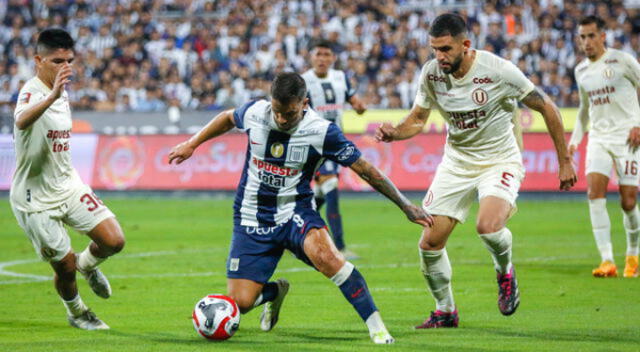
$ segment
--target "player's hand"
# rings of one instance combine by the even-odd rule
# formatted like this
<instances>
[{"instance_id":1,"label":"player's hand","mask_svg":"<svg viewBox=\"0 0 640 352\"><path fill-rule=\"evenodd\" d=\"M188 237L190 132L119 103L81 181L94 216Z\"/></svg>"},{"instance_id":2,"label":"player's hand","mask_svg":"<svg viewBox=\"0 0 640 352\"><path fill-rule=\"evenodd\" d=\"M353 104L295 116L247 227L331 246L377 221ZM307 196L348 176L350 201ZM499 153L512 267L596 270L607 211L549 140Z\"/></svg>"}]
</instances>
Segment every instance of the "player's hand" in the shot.
<instances>
[{"instance_id":1,"label":"player's hand","mask_svg":"<svg viewBox=\"0 0 640 352\"><path fill-rule=\"evenodd\" d=\"M627 141L627 143L631 152L635 153L640 145L640 127L633 127L630 132Z\"/></svg>"},{"instance_id":2,"label":"player's hand","mask_svg":"<svg viewBox=\"0 0 640 352\"><path fill-rule=\"evenodd\" d=\"M560 162L559 174L560 184L560 189L567 191L577 183L577 176L571 160Z\"/></svg>"},{"instance_id":3,"label":"player's hand","mask_svg":"<svg viewBox=\"0 0 640 352\"><path fill-rule=\"evenodd\" d=\"M352 105L353 109L355 110L358 115L361 115L365 113L367 108L366 106L363 102L359 101L356 102L356 103Z\"/></svg>"},{"instance_id":4,"label":"player's hand","mask_svg":"<svg viewBox=\"0 0 640 352\"><path fill-rule=\"evenodd\" d=\"M51 95L54 100L57 100L62 94L65 88L66 84L70 83L70 78L73 73L70 64L66 64L57 72L52 89Z\"/></svg>"},{"instance_id":5,"label":"player's hand","mask_svg":"<svg viewBox=\"0 0 640 352\"><path fill-rule=\"evenodd\" d=\"M409 204L402 209L405 214L410 221L417 224L421 225L424 227L430 227L434 225L434 220L432 216L424 211L422 208L417 206L413 204Z\"/></svg>"},{"instance_id":6,"label":"player's hand","mask_svg":"<svg viewBox=\"0 0 640 352\"><path fill-rule=\"evenodd\" d=\"M168 163L171 164L175 160L177 165L191 157L195 149L189 142L188 140L177 145L170 151L169 155L169 159Z\"/></svg>"},{"instance_id":7,"label":"player's hand","mask_svg":"<svg viewBox=\"0 0 640 352\"><path fill-rule=\"evenodd\" d=\"M383 123L383 124L379 126L376 130L375 135L375 139L379 142L392 142L394 139L394 135L396 131L396 129L389 123Z\"/></svg>"}]
</instances>

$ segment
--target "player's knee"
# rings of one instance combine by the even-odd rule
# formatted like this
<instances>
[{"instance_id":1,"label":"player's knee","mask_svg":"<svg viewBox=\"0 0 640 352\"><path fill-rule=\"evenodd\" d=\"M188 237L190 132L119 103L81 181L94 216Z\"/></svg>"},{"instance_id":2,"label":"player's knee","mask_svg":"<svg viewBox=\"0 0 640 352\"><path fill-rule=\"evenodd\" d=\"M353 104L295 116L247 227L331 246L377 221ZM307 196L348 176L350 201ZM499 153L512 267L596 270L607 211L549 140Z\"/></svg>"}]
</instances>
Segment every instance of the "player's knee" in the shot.
<instances>
[{"instance_id":1,"label":"player's knee","mask_svg":"<svg viewBox=\"0 0 640 352\"><path fill-rule=\"evenodd\" d=\"M445 245L442 241L438 241L434 238L430 236L424 236L420 239L419 244L419 248L424 251L434 250L438 250L443 249Z\"/></svg>"},{"instance_id":2,"label":"player's knee","mask_svg":"<svg viewBox=\"0 0 640 352\"><path fill-rule=\"evenodd\" d=\"M237 304L239 309L242 314L248 313L254 307L255 299L254 297L250 297L250 295L244 294L236 294L230 293L229 295L236 303Z\"/></svg>"},{"instance_id":3,"label":"player's knee","mask_svg":"<svg viewBox=\"0 0 640 352\"><path fill-rule=\"evenodd\" d=\"M635 197L622 197L621 200L621 206L624 211L630 211L634 209L636 205L636 201Z\"/></svg>"},{"instance_id":4,"label":"player's knee","mask_svg":"<svg viewBox=\"0 0 640 352\"><path fill-rule=\"evenodd\" d=\"M340 253L336 253L330 249L326 248L318 248L309 256L313 263L316 268L322 273L326 276L330 277L334 275L344 264L344 259Z\"/></svg>"},{"instance_id":5,"label":"player's knee","mask_svg":"<svg viewBox=\"0 0 640 352\"><path fill-rule=\"evenodd\" d=\"M479 235L486 234L494 233L498 231L504 227L503 222L498 219L479 219L476 225L476 229Z\"/></svg>"},{"instance_id":6,"label":"player's knee","mask_svg":"<svg viewBox=\"0 0 640 352\"><path fill-rule=\"evenodd\" d=\"M58 262L52 263L55 272L59 279L66 281L71 281L75 279L76 263L75 256L70 257L68 256L62 260Z\"/></svg>"},{"instance_id":7,"label":"player's knee","mask_svg":"<svg viewBox=\"0 0 640 352\"><path fill-rule=\"evenodd\" d=\"M115 234L117 235L110 236L108 240L103 243L103 249L109 253L109 255L113 255L122 251L124 247L125 243L124 235L123 237L122 234Z\"/></svg>"}]
</instances>

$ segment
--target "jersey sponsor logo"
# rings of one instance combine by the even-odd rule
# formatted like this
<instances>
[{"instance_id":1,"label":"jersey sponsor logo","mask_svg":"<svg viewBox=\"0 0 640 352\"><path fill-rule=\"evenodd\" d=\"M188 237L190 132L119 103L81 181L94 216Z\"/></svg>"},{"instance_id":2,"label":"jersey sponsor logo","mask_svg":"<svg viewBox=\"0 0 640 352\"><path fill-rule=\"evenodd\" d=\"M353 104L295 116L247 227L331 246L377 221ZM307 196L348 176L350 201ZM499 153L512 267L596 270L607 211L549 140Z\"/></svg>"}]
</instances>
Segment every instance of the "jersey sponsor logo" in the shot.
<instances>
[{"instance_id":1,"label":"jersey sponsor logo","mask_svg":"<svg viewBox=\"0 0 640 352\"><path fill-rule=\"evenodd\" d=\"M337 158L339 161L343 161L347 160L353 155L355 151L355 147L351 145L350 145L341 149L337 154Z\"/></svg>"},{"instance_id":2,"label":"jersey sponsor logo","mask_svg":"<svg viewBox=\"0 0 640 352\"><path fill-rule=\"evenodd\" d=\"M481 78L476 77L472 79L472 83L477 84L483 84L494 83L494 81L489 77L487 77Z\"/></svg>"},{"instance_id":3,"label":"jersey sponsor logo","mask_svg":"<svg viewBox=\"0 0 640 352\"><path fill-rule=\"evenodd\" d=\"M605 86L604 88L600 88L593 90L587 91L587 93L589 97L593 97L599 95L610 94L615 93L616 89L614 86Z\"/></svg>"},{"instance_id":4,"label":"jersey sponsor logo","mask_svg":"<svg viewBox=\"0 0 640 352\"><path fill-rule=\"evenodd\" d=\"M46 138L51 139L69 139L71 134L71 130L48 130Z\"/></svg>"},{"instance_id":5,"label":"jersey sponsor logo","mask_svg":"<svg viewBox=\"0 0 640 352\"><path fill-rule=\"evenodd\" d=\"M262 145L262 143L259 143L252 140L250 140L250 143L253 145Z\"/></svg>"},{"instance_id":6,"label":"jersey sponsor logo","mask_svg":"<svg viewBox=\"0 0 640 352\"><path fill-rule=\"evenodd\" d=\"M271 155L276 158L277 158L281 157L284 153L284 147L282 143L278 142L277 142L273 144L270 149Z\"/></svg>"},{"instance_id":7,"label":"jersey sponsor logo","mask_svg":"<svg viewBox=\"0 0 640 352\"><path fill-rule=\"evenodd\" d=\"M326 104L328 105L324 105L315 107L315 110L318 112L322 112L335 111L344 109L344 105L342 104Z\"/></svg>"},{"instance_id":8,"label":"jersey sponsor logo","mask_svg":"<svg viewBox=\"0 0 640 352\"><path fill-rule=\"evenodd\" d=\"M430 81L440 82L444 83L446 82L446 78L444 76L440 76L432 74L428 74L427 76L427 80Z\"/></svg>"},{"instance_id":9,"label":"jersey sponsor logo","mask_svg":"<svg viewBox=\"0 0 640 352\"><path fill-rule=\"evenodd\" d=\"M603 75L605 79L609 80L613 78L615 74L614 70L612 68L608 67L606 67L603 71Z\"/></svg>"},{"instance_id":10,"label":"jersey sponsor logo","mask_svg":"<svg viewBox=\"0 0 640 352\"><path fill-rule=\"evenodd\" d=\"M605 59L605 64L614 64L620 62L616 59L607 59L606 61Z\"/></svg>"},{"instance_id":11,"label":"jersey sponsor logo","mask_svg":"<svg viewBox=\"0 0 640 352\"><path fill-rule=\"evenodd\" d=\"M260 181L264 184L265 184L274 188L280 188L285 187L286 183L286 180L284 176L280 176L276 175L266 172L263 170L258 173L258 177Z\"/></svg>"},{"instance_id":12,"label":"jersey sponsor logo","mask_svg":"<svg viewBox=\"0 0 640 352\"><path fill-rule=\"evenodd\" d=\"M461 130L479 128L477 118L486 116L486 112L482 110L474 110L467 112L448 112L454 126Z\"/></svg>"},{"instance_id":13,"label":"jersey sponsor logo","mask_svg":"<svg viewBox=\"0 0 640 352\"><path fill-rule=\"evenodd\" d=\"M289 145L289 149L287 153L287 161L290 162L300 163L306 161L308 153L308 146L303 146Z\"/></svg>"},{"instance_id":14,"label":"jersey sponsor logo","mask_svg":"<svg viewBox=\"0 0 640 352\"><path fill-rule=\"evenodd\" d=\"M298 174L301 170L283 167L276 165L260 160L253 156L252 163L260 170L274 175L281 176L294 176Z\"/></svg>"},{"instance_id":15,"label":"jersey sponsor logo","mask_svg":"<svg viewBox=\"0 0 640 352\"><path fill-rule=\"evenodd\" d=\"M476 104L481 106L486 104L488 101L488 94L482 89L478 88L473 91L471 95L472 99Z\"/></svg>"}]
</instances>

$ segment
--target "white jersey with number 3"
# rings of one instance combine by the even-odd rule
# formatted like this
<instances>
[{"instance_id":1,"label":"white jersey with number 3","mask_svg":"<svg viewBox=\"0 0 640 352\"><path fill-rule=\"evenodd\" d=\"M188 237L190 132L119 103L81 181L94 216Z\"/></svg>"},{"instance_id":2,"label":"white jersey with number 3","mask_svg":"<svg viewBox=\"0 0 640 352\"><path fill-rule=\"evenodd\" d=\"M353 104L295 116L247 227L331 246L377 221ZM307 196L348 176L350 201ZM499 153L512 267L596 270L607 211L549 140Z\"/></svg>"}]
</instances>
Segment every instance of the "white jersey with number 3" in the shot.
<instances>
[{"instance_id":1,"label":"white jersey with number 3","mask_svg":"<svg viewBox=\"0 0 640 352\"><path fill-rule=\"evenodd\" d=\"M640 108L637 94L637 90L640 85L640 63L630 55L618 50L609 48L596 62L585 59L575 67L575 76L581 96L581 102L583 109L588 107L588 113L578 125L572 136L571 144L579 144L586 129L586 116L590 121L589 140L607 144L625 144L631 128L640 125Z\"/></svg>"},{"instance_id":2,"label":"white jersey with number 3","mask_svg":"<svg viewBox=\"0 0 640 352\"><path fill-rule=\"evenodd\" d=\"M444 159L473 166L485 166L503 162L522 163L522 157L513 130L512 120L517 107L517 102L535 89L534 84L512 63L486 51L475 50L476 55L471 67L464 77L457 79L441 70L436 60L430 60L422 68L419 88L414 103L426 109L438 109L447 122L448 133Z\"/></svg>"},{"instance_id":3,"label":"white jersey with number 3","mask_svg":"<svg viewBox=\"0 0 640 352\"><path fill-rule=\"evenodd\" d=\"M70 107L67 93L63 92L60 98L55 101L31 126L23 130L15 128L14 133L16 160L16 167L10 192L10 199L16 209L26 212L34 212L54 208L65 202L78 186L82 186L82 182L71 162L70 139L72 123ZM29 108L45 99L52 91L39 78L35 77L25 83L20 91L15 111L14 118Z\"/></svg>"}]
</instances>

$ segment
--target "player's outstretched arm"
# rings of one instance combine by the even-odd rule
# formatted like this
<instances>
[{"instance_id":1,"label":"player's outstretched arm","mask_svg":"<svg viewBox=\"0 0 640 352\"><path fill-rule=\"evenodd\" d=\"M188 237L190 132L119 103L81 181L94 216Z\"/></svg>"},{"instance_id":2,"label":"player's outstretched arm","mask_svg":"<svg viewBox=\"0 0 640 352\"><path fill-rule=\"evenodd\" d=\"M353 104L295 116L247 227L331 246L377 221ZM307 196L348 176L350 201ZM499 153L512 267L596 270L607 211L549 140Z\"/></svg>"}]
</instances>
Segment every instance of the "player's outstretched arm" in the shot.
<instances>
[{"instance_id":1,"label":"player's outstretched arm","mask_svg":"<svg viewBox=\"0 0 640 352\"><path fill-rule=\"evenodd\" d=\"M383 123L376 131L375 136L376 140L384 142L391 142L395 140L402 140L410 138L421 132L425 125L430 114L430 109L426 109L416 104L415 103L408 115L404 117L402 121L397 125L395 127L388 123Z\"/></svg>"},{"instance_id":2,"label":"player's outstretched arm","mask_svg":"<svg viewBox=\"0 0 640 352\"><path fill-rule=\"evenodd\" d=\"M375 189L392 201L402 210L410 221L423 226L433 226L433 217L428 214L421 208L411 203L381 171L361 157L349 167Z\"/></svg>"},{"instance_id":3,"label":"player's outstretched arm","mask_svg":"<svg viewBox=\"0 0 640 352\"><path fill-rule=\"evenodd\" d=\"M71 75L73 74L70 66L66 64L60 69L56 75L51 93L43 100L28 108L15 117L15 126L20 130L26 129L35 123L42 115L62 94L65 88L65 85L69 83Z\"/></svg>"},{"instance_id":4,"label":"player's outstretched arm","mask_svg":"<svg viewBox=\"0 0 640 352\"><path fill-rule=\"evenodd\" d=\"M173 148L169 154L169 165L175 160L176 164L180 164L191 156L197 147L209 139L214 138L227 132L235 127L235 123L233 117L234 109L224 111L217 115L205 126L188 140L177 145Z\"/></svg>"},{"instance_id":5,"label":"player's outstretched arm","mask_svg":"<svg viewBox=\"0 0 640 352\"><path fill-rule=\"evenodd\" d=\"M568 152L564 137L564 129L559 111L556 106L545 93L536 88L521 101L530 108L541 113L544 119L555 146L559 162L559 167L560 189L565 190L569 190L577 181L576 173L572 164L572 159Z\"/></svg>"}]
</instances>

